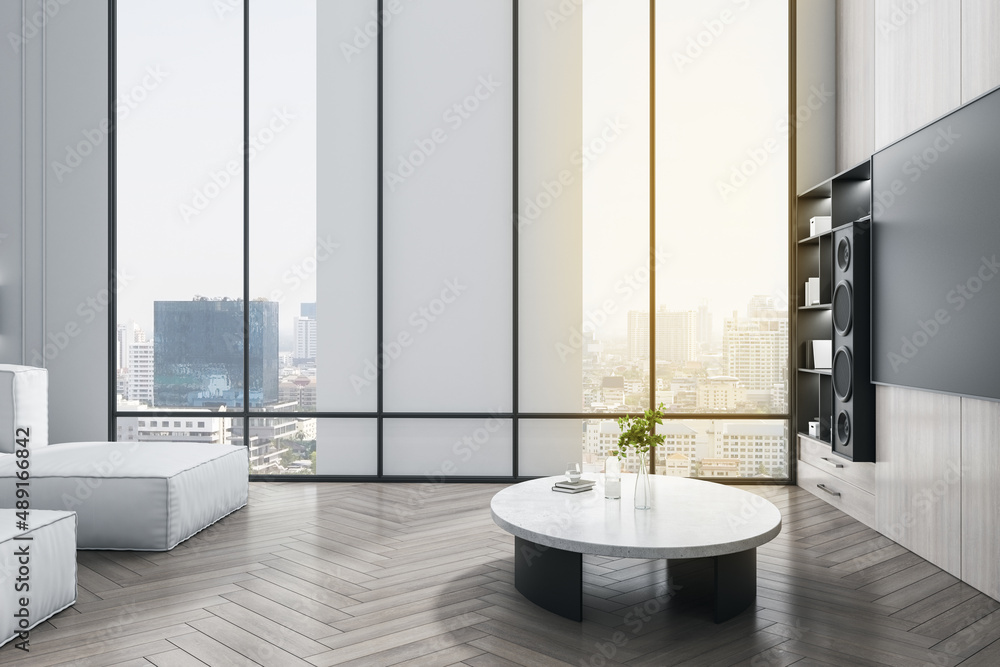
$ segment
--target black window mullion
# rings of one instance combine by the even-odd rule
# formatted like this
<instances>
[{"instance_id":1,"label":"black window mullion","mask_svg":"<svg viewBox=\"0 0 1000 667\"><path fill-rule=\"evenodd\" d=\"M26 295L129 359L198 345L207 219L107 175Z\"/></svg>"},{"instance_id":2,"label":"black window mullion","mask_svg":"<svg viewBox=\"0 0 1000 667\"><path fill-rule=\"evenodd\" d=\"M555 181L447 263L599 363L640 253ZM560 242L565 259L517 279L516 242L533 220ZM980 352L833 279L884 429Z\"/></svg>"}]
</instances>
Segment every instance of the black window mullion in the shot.
<instances>
[{"instance_id":1,"label":"black window mullion","mask_svg":"<svg viewBox=\"0 0 1000 667\"><path fill-rule=\"evenodd\" d=\"M377 340L376 372L377 410L377 477L382 479L384 472L384 424L383 411L384 383L382 363L383 341L383 300L384 285L383 270L384 266L383 255L384 192L382 176L384 163L383 148L384 58L384 25L380 19L377 23L377 202ZM377 0L377 16L383 16L383 0Z\"/></svg>"}]
</instances>

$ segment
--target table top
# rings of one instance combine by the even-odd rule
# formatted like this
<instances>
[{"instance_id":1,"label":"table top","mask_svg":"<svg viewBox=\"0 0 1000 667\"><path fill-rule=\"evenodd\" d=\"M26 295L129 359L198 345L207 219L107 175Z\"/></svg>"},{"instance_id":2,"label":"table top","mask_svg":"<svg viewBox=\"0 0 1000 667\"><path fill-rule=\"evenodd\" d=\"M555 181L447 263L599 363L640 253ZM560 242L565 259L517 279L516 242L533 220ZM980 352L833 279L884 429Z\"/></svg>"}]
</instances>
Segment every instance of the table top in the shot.
<instances>
[{"instance_id":1,"label":"table top","mask_svg":"<svg viewBox=\"0 0 1000 667\"><path fill-rule=\"evenodd\" d=\"M761 497L738 488L705 481L656 475L650 475L652 510L635 510L633 504L636 474L622 474L622 499L605 500L602 474L585 474L583 478L597 481L593 490L576 494L563 494L551 490L553 483L566 480L564 476L537 479L513 485L497 493L491 501L491 514L496 524L511 534L538 544L568 551L613 557L638 558L698 558L736 553L765 544L781 531L781 513L772 503Z\"/></svg>"}]
</instances>

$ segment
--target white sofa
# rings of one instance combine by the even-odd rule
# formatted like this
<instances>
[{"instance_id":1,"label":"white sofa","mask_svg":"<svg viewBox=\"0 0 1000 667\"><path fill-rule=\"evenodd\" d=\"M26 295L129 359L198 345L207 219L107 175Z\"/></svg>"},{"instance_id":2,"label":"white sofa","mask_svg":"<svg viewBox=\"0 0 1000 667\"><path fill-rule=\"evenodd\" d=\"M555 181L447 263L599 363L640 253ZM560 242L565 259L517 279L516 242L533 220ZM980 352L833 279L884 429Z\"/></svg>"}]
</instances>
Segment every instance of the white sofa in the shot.
<instances>
[{"instance_id":1,"label":"white sofa","mask_svg":"<svg viewBox=\"0 0 1000 667\"><path fill-rule=\"evenodd\" d=\"M47 440L47 376L44 369L20 366L0 365L0 424L11 424L0 431L0 508L14 508L17 475L29 471L31 509L70 510L78 514L77 549L152 550L165 551L248 503L248 459L245 447L204 443L138 442L81 442L50 445ZM18 454L17 449L27 449L27 454ZM18 435L27 437L19 445Z\"/></svg>"}]
</instances>

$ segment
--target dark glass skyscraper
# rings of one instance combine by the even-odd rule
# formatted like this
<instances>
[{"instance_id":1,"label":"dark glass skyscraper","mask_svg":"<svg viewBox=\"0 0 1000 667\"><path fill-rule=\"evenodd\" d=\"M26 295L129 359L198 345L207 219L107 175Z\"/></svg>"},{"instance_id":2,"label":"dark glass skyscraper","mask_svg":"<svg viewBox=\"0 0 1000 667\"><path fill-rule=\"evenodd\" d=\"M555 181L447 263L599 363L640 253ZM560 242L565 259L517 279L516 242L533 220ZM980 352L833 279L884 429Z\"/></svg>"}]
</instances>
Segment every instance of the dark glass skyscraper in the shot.
<instances>
[{"instance_id":1,"label":"dark glass skyscraper","mask_svg":"<svg viewBox=\"0 0 1000 667\"><path fill-rule=\"evenodd\" d=\"M243 300L219 300L197 299L190 301L154 301L154 405L158 408L187 407L243 407ZM278 302L252 301L250 305L249 330L249 398L251 407L260 407L276 403L278 399Z\"/></svg>"}]
</instances>

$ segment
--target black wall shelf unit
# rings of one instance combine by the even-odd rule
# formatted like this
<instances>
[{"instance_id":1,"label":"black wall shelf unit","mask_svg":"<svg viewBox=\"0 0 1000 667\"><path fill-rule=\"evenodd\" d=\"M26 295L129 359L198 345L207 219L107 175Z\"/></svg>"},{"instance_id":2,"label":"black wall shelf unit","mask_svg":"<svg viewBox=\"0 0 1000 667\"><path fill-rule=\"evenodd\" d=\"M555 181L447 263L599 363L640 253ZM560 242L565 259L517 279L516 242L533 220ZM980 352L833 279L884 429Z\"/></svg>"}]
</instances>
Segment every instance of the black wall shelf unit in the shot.
<instances>
[{"instance_id":1,"label":"black wall shelf unit","mask_svg":"<svg viewBox=\"0 0 1000 667\"><path fill-rule=\"evenodd\" d=\"M874 388L870 380L870 278L871 163L866 161L800 194L796 200L796 327L795 353L797 362L796 405L793 423L799 436L821 442L841 457L858 462L875 462L875 411ZM814 340L828 348L829 361L814 353ZM812 278L817 292L808 301L806 284ZM819 229L811 228L810 221L818 217ZM818 421L818 431L809 428L812 421Z\"/></svg>"}]
</instances>

